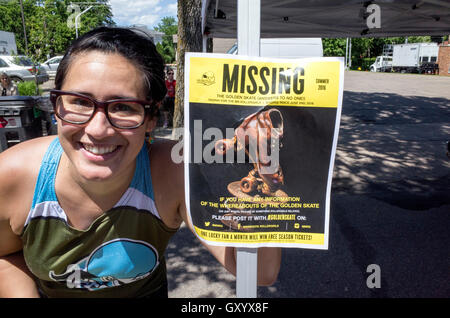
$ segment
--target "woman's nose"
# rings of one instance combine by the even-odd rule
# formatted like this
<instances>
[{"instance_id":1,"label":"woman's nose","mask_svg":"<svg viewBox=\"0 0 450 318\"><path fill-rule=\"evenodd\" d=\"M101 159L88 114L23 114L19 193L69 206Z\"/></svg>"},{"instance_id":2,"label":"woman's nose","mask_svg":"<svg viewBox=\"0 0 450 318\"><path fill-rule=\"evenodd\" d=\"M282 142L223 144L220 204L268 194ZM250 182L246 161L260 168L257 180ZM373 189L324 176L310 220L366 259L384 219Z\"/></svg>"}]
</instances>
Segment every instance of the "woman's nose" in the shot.
<instances>
[{"instance_id":1,"label":"woman's nose","mask_svg":"<svg viewBox=\"0 0 450 318\"><path fill-rule=\"evenodd\" d=\"M110 123L107 117L104 109L97 109L90 121L89 121L85 127L85 132L90 135L98 139L99 139L113 135L115 131L114 127Z\"/></svg>"}]
</instances>

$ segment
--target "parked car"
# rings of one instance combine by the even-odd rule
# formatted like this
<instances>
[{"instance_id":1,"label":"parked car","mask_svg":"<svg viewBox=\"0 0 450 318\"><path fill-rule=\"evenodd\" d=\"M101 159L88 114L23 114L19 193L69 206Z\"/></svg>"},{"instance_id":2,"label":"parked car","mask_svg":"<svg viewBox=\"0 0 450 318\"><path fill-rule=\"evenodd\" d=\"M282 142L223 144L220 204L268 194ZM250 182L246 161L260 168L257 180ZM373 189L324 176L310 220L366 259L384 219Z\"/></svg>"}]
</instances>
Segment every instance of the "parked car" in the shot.
<instances>
[{"instance_id":1,"label":"parked car","mask_svg":"<svg viewBox=\"0 0 450 318\"><path fill-rule=\"evenodd\" d=\"M58 68L59 64L63 57L64 56L57 56L53 57L41 64L41 67L44 68L47 73L50 77L54 77L56 76L56 72Z\"/></svg>"},{"instance_id":2,"label":"parked car","mask_svg":"<svg viewBox=\"0 0 450 318\"><path fill-rule=\"evenodd\" d=\"M35 73L36 75L38 84L41 84L49 80L49 76L43 68L38 65L34 65L30 58L26 56L18 56L0 55L0 72L6 72L11 78L13 82L34 81L35 79Z\"/></svg>"}]
</instances>

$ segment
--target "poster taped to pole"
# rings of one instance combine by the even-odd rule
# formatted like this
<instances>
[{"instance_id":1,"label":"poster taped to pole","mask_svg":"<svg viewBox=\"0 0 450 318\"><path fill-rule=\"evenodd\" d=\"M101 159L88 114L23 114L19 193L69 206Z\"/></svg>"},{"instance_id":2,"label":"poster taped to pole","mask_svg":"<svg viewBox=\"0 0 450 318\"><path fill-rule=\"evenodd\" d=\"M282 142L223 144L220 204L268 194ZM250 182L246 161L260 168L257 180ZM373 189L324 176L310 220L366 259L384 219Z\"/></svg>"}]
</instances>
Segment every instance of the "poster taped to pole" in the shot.
<instances>
[{"instance_id":1,"label":"poster taped to pole","mask_svg":"<svg viewBox=\"0 0 450 318\"><path fill-rule=\"evenodd\" d=\"M185 65L185 123L184 150L186 206L196 234L204 242L214 245L242 247L292 247L322 249L328 249L331 180L339 128L343 89L344 66L342 58L273 59L268 58L202 53L187 53Z\"/></svg>"}]
</instances>

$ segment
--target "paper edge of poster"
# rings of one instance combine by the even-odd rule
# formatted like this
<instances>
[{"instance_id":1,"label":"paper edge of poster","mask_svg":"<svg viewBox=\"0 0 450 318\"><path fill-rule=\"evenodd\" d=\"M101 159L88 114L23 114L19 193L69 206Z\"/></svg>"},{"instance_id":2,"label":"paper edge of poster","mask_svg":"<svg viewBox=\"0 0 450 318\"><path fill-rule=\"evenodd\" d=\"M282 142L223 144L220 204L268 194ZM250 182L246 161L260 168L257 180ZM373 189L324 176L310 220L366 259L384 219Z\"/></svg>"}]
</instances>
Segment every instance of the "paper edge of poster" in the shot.
<instances>
[{"instance_id":1,"label":"paper edge of poster","mask_svg":"<svg viewBox=\"0 0 450 318\"><path fill-rule=\"evenodd\" d=\"M184 87L184 133L183 137L184 149L183 148L184 156L184 166L185 200L185 205L186 211L190 224L187 225L190 230L194 228L190 208L190 198L189 175L190 147L190 135L189 112L189 72L185 71L190 69L190 57L194 54L190 52L186 52L185 55ZM195 229L191 231L200 239L201 239Z\"/></svg>"},{"instance_id":2,"label":"paper edge of poster","mask_svg":"<svg viewBox=\"0 0 450 318\"><path fill-rule=\"evenodd\" d=\"M332 151L330 157L330 162L326 193L325 221L324 237L325 247L328 251L329 235L330 212L331 198L331 194L333 175L336 152L339 134L341 115L343 98L345 69L344 66L344 57L335 57L335 59L339 61L339 83L338 100L335 121L335 127L334 131L332 147Z\"/></svg>"},{"instance_id":3,"label":"paper edge of poster","mask_svg":"<svg viewBox=\"0 0 450 318\"><path fill-rule=\"evenodd\" d=\"M335 126L330 161L326 194L324 240L323 244L275 243L268 242L260 243L247 243L219 242L207 240L200 236L195 229L192 219L190 204L189 169L190 151L190 139L185 136L190 136L189 113L189 72L184 72L184 134L184 155L185 199L186 210L190 224L188 227L192 227L192 231L201 242L214 246L222 246L252 248L267 247L298 248L324 250L328 250L329 236L330 205L332 178L339 131L343 96L344 74L344 57L312 57L293 59L288 59L272 58L242 55L236 55L211 53L185 52L185 70L190 68L190 60L192 57L215 58L266 61L268 60L278 62L289 62L301 60L303 62L323 61L325 59L328 61L338 61L340 70L339 79L339 88L337 105Z\"/></svg>"}]
</instances>

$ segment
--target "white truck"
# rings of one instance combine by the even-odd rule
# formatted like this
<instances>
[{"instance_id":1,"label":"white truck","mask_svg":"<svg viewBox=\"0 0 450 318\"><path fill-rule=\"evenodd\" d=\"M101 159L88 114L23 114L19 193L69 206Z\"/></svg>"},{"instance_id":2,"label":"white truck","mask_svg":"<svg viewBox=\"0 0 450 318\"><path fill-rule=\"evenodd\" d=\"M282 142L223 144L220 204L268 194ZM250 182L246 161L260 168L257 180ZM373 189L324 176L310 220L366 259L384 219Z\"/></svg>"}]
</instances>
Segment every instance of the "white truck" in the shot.
<instances>
[{"instance_id":1,"label":"white truck","mask_svg":"<svg viewBox=\"0 0 450 318\"><path fill-rule=\"evenodd\" d=\"M370 71L377 72L389 71L405 73L433 73L439 68L437 63L439 47L436 43L406 43L404 44L399 44L393 45L392 56L378 56L375 62L370 67Z\"/></svg>"},{"instance_id":2,"label":"white truck","mask_svg":"<svg viewBox=\"0 0 450 318\"><path fill-rule=\"evenodd\" d=\"M393 60L392 67L394 72L422 73L428 68L432 68L434 63L437 66L437 62L439 47L436 43L408 43L402 44L394 45L393 50Z\"/></svg>"},{"instance_id":3,"label":"white truck","mask_svg":"<svg viewBox=\"0 0 450 318\"><path fill-rule=\"evenodd\" d=\"M2 31L0 31L0 55L13 55L17 54L17 48L14 33L10 32Z\"/></svg>"},{"instance_id":4,"label":"white truck","mask_svg":"<svg viewBox=\"0 0 450 318\"><path fill-rule=\"evenodd\" d=\"M392 69L392 56L377 56L376 60L375 61L370 67L370 71L373 72L390 72Z\"/></svg>"},{"instance_id":5,"label":"white truck","mask_svg":"<svg viewBox=\"0 0 450 318\"><path fill-rule=\"evenodd\" d=\"M323 47L321 38L261 38L260 43L260 56L263 57L290 58L313 57L323 57ZM237 54L237 42L226 52L229 54Z\"/></svg>"}]
</instances>

